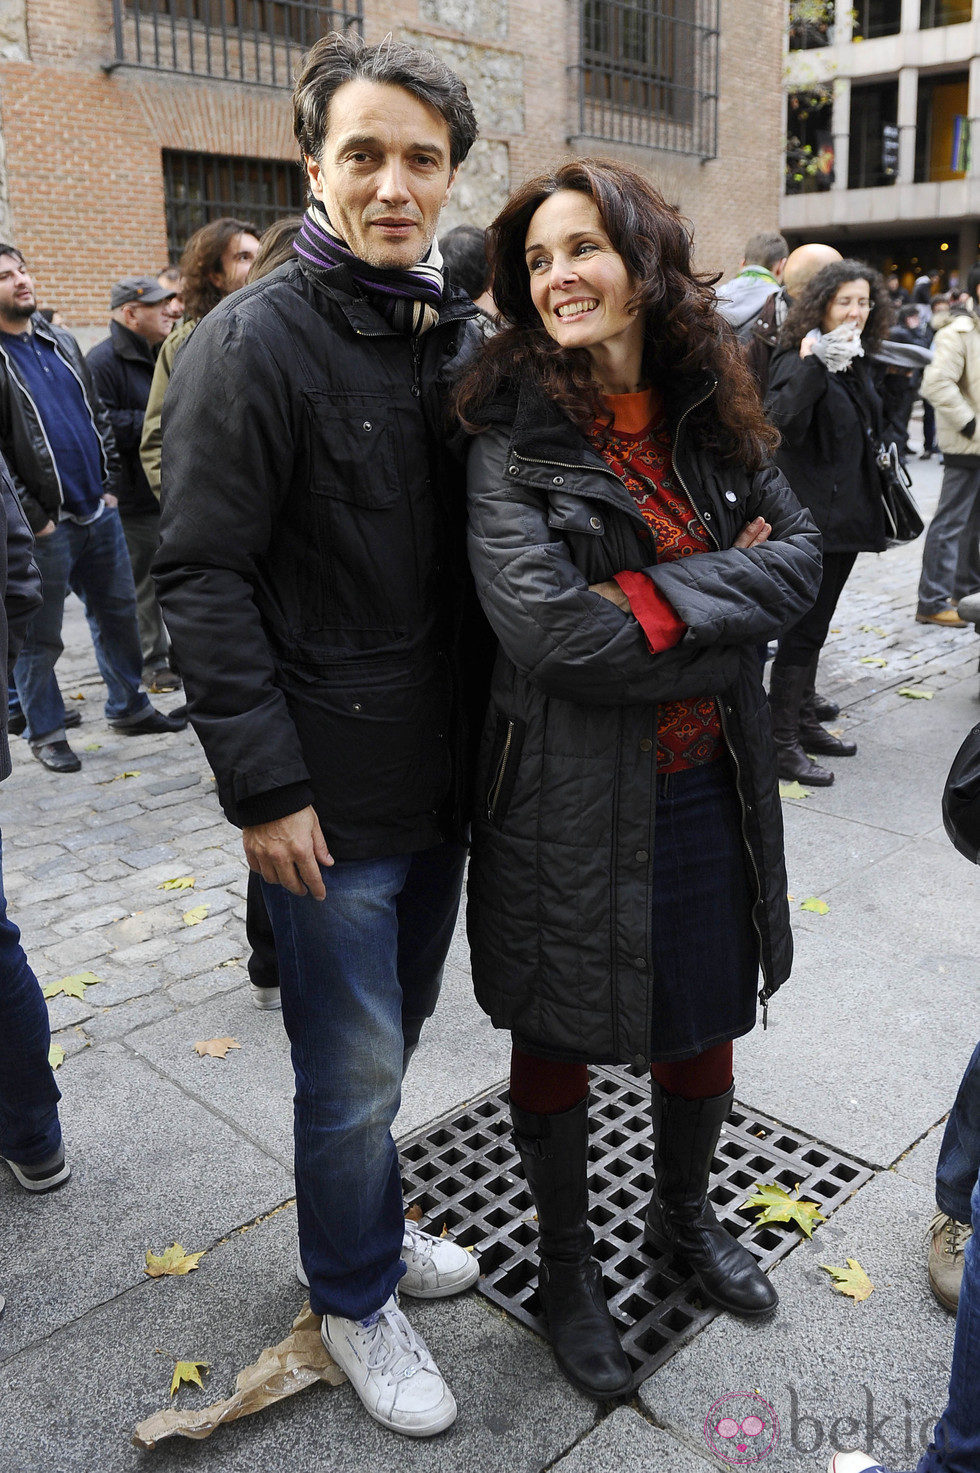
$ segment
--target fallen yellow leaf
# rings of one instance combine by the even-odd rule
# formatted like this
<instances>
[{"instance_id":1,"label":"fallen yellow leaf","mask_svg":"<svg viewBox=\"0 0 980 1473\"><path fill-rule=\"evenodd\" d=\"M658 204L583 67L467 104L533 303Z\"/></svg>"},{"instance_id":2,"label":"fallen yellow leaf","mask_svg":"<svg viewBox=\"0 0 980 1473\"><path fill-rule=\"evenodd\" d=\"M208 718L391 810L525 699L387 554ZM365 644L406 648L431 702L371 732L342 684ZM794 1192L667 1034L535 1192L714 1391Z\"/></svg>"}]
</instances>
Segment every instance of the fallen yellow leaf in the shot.
<instances>
[{"instance_id":1,"label":"fallen yellow leaf","mask_svg":"<svg viewBox=\"0 0 980 1473\"><path fill-rule=\"evenodd\" d=\"M240 1049L241 1045L231 1037L224 1037L203 1041L195 1041L194 1048L198 1055L202 1057L211 1057L224 1059L230 1049Z\"/></svg>"},{"instance_id":2,"label":"fallen yellow leaf","mask_svg":"<svg viewBox=\"0 0 980 1473\"><path fill-rule=\"evenodd\" d=\"M177 1361L170 1389L170 1394L172 1398L181 1384L195 1384L203 1389L203 1384L200 1374L201 1370L207 1372L210 1368L210 1363L199 1361Z\"/></svg>"},{"instance_id":3,"label":"fallen yellow leaf","mask_svg":"<svg viewBox=\"0 0 980 1473\"><path fill-rule=\"evenodd\" d=\"M65 1053L63 1047L59 1044L52 1042L49 1049L48 1062L52 1069L59 1069L65 1060Z\"/></svg>"},{"instance_id":4,"label":"fallen yellow leaf","mask_svg":"<svg viewBox=\"0 0 980 1473\"><path fill-rule=\"evenodd\" d=\"M170 1248L166 1249L162 1255L154 1255L151 1250L147 1250L145 1258L145 1273L152 1278L167 1276L183 1276L198 1268L200 1259L205 1255L206 1250L189 1254L185 1253L183 1246L175 1242Z\"/></svg>"},{"instance_id":5,"label":"fallen yellow leaf","mask_svg":"<svg viewBox=\"0 0 980 1473\"><path fill-rule=\"evenodd\" d=\"M71 694L69 698L74 701L83 701L86 699L85 695L81 692L78 692Z\"/></svg>"},{"instance_id":6,"label":"fallen yellow leaf","mask_svg":"<svg viewBox=\"0 0 980 1473\"><path fill-rule=\"evenodd\" d=\"M832 1276L834 1282L832 1286L836 1291L858 1302L866 1300L874 1290L874 1286L864 1270L856 1259L849 1258L847 1269L824 1264L818 1266Z\"/></svg>"},{"instance_id":7,"label":"fallen yellow leaf","mask_svg":"<svg viewBox=\"0 0 980 1473\"><path fill-rule=\"evenodd\" d=\"M812 789L806 788L797 781L779 782L779 795L781 799L802 799L812 795Z\"/></svg>"},{"instance_id":8,"label":"fallen yellow leaf","mask_svg":"<svg viewBox=\"0 0 980 1473\"><path fill-rule=\"evenodd\" d=\"M860 663L880 668L887 667L887 660L880 657L862 657Z\"/></svg>"},{"instance_id":9,"label":"fallen yellow leaf","mask_svg":"<svg viewBox=\"0 0 980 1473\"><path fill-rule=\"evenodd\" d=\"M810 897L801 903L800 910L815 913L821 915L827 914L830 908L828 903L816 897Z\"/></svg>"},{"instance_id":10,"label":"fallen yellow leaf","mask_svg":"<svg viewBox=\"0 0 980 1473\"><path fill-rule=\"evenodd\" d=\"M903 687L899 689L897 693L900 696L911 699L922 700L931 700L934 695L933 691L920 688Z\"/></svg>"},{"instance_id":11,"label":"fallen yellow leaf","mask_svg":"<svg viewBox=\"0 0 980 1473\"><path fill-rule=\"evenodd\" d=\"M201 923L209 915L209 907L205 905L200 905L184 913L183 918L184 924L188 926L193 926Z\"/></svg>"},{"instance_id":12,"label":"fallen yellow leaf","mask_svg":"<svg viewBox=\"0 0 980 1473\"><path fill-rule=\"evenodd\" d=\"M157 888L168 891L178 891L192 889L196 882L194 876L181 876L168 879L159 884Z\"/></svg>"},{"instance_id":13,"label":"fallen yellow leaf","mask_svg":"<svg viewBox=\"0 0 980 1473\"><path fill-rule=\"evenodd\" d=\"M78 974L72 974L63 978L56 982L46 984L42 989L43 996L48 999L61 994L83 1000L87 987L98 984L101 979L94 973L88 971Z\"/></svg>"},{"instance_id":14,"label":"fallen yellow leaf","mask_svg":"<svg viewBox=\"0 0 980 1473\"><path fill-rule=\"evenodd\" d=\"M756 1217L756 1226L762 1226L772 1223L795 1223L807 1237L811 1237L817 1223L826 1219L815 1203L797 1197L791 1197L778 1183L756 1184L755 1193L742 1204L739 1211L756 1205L764 1210Z\"/></svg>"}]
</instances>

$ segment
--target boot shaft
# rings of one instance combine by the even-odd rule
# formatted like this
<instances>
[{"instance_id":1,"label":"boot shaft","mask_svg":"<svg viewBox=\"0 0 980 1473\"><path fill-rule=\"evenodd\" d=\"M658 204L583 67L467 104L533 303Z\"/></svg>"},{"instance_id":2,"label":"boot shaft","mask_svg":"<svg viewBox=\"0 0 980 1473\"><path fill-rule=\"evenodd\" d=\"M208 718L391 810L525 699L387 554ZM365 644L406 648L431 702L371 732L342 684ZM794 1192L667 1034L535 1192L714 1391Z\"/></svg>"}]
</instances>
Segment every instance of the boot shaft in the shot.
<instances>
[{"instance_id":1,"label":"boot shaft","mask_svg":"<svg viewBox=\"0 0 980 1473\"><path fill-rule=\"evenodd\" d=\"M570 1110L552 1115L542 1115L522 1110L512 1104L511 1111L515 1139L528 1185L537 1210L540 1254L542 1258L568 1263L578 1263L590 1255L594 1240L588 1221L588 1100L582 1100Z\"/></svg>"}]
</instances>

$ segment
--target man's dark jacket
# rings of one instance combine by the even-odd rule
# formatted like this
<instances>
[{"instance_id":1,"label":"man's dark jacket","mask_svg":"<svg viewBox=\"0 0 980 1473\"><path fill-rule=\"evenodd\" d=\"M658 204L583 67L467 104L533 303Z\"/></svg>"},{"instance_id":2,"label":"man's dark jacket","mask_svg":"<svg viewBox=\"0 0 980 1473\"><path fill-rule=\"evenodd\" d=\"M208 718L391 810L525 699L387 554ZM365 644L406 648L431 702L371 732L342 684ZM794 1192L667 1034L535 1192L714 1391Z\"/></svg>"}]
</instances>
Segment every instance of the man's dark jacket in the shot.
<instances>
[{"instance_id":1,"label":"man's dark jacket","mask_svg":"<svg viewBox=\"0 0 980 1473\"><path fill-rule=\"evenodd\" d=\"M657 565L654 538L628 489L567 419L534 389L487 412L493 428L475 437L469 460L469 553L480 600L500 643L477 776L467 914L477 998L498 1027L509 1029L537 1052L646 1066L657 1038L650 964L658 711L663 702L714 696L735 769L766 1001L789 974L792 952L775 753L757 648L801 616L813 601L820 577L820 537L772 464L752 473L703 447L689 415L712 396L715 381L706 376L677 382L667 399L675 472L713 546L704 553ZM623 571L644 572L688 626L681 644L653 655L637 620L589 589ZM769 542L747 551L731 551L739 531L758 514L773 525ZM698 917L692 913L690 945L697 949Z\"/></svg>"},{"instance_id":2,"label":"man's dark jacket","mask_svg":"<svg viewBox=\"0 0 980 1473\"><path fill-rule=\"evenodd\" d=\"M110 323L110 336L91 349L86 361L111 424L119 457L120 468L116 491L121 515L131 513L159 515L159 503L151 490L142 466L139 451L144 415L154 371L155 354L146 340L113 319Z\"/></svg>"},{"instance_id":3,"label":"man's dark jacket","mask_svg":"<svg viewBox=\"0 0 980 1473\"><path fill-rule=\"evenodd\" d=\"M37 407L4 346L4 334L0 332L0 446L32 531L37 532L49 521L58 521L63 498L60 478ZM104 490L115 493L118 477L119 463L112 428L78 344L68 331L47 323L38 312L31 319L33 330L39 337L53 344L57 353L79 382L100 446Z\"/></svg>"},{"instance_id":4,"label":"man's dark jacket","mask_svg":"<svg viewBox=\"0 0 980 1473\"><path fill-rule=\"evenodd\" d=\"M0 500L2 504L0 535L0 658L4 663L0 670L0 781L9 776L11 765L7 733L8 711L7 693L9 673L24 641L31 618L42 603L40 574L33 560L34 540L6 465L0 457Z\"/></svg>"},{"instance_id":5,"label":"man's dark jacket","mask_svg":"<svg viewBox=\"0 0 980 1473\"><path fill-rule=\"evenodd\" d=\"M227 817L240 825L270 821L313 803L334 857L358 859L413 852L459 830L465 805L465 723L457 655L465 590L465 496L462 466L450 463L445 448L446 401L471 332L472 303L453 292L436 326L417 339L398 334L358 291L343 267L324 272L295 260L225 300L203 320L178 357L164 407L161 544L154 566L158 594L185 684L191 719L208 755Z\"/></svg>"}]
</instances>

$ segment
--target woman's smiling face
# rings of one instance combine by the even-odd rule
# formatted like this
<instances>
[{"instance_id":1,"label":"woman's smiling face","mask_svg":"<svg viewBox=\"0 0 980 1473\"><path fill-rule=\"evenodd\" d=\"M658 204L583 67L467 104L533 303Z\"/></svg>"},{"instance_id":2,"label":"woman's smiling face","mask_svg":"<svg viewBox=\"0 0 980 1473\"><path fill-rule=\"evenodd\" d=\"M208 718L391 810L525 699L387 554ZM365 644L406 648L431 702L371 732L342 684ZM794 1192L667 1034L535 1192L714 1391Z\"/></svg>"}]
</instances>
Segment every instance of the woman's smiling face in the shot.
<instances>
[{"instance_id":1,"label":"woman's smiling face","mask_svg":"<svg viewBox=\"0 0 980 1473\"><path fill-rule=\"evenodd\" d=\"M547 333L564 348L591 348L618 345L642 346L644 313L627 310L635 289L624 261L608 237L598 209L591 197L578 191L562 190L548 197L535 212L529 224L525 244L532 302Z\"/></svg>"}]
</instances>

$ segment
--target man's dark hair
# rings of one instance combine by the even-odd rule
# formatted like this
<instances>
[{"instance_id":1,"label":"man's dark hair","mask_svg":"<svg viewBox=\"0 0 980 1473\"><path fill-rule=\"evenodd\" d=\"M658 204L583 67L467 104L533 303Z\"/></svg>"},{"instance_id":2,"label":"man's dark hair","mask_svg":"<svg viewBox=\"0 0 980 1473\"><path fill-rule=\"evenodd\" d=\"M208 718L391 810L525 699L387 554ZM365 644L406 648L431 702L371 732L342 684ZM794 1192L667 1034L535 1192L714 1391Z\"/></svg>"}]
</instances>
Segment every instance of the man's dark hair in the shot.
<instances>
[{"instance_id":1,"label":"man's dark hair","mask_svg":"<svg viewBox=\"0 0 980 1473\"><path fill-rule=\"evenodd\" d=\"M207 224L194 233L186 244L180 260L180 270L184 285L183 294L186 318L198 322L221 301L222 295L211 279L212 274L221 270L222 257L230 242L237 236L243 234L259 235L259 230L254 224L229 217L222 217Z\"/></svg>"},{"instance_id":2,"label":"man's dark hair","mask_svg":"<svg viewBox=\"0 0 980 1473\"><path fill-rule=\"evenodd\" d=\"M366 46L356 35L333 33L321 38L308 53L293 93L294 132L303 156L319 160L329 123L329 107L334 93L347 82L362 79L401 87L442 116L450 131L450 165L454 169L464 160L477 136L477 122L465 85L455 72L434 54L388 38L376 45Z\"/></svg>"},{"instance_id":3,"label":"man's dark hair","mask_svg":"<svg viewBox=\"0 0 980 1473\"><path fill-rule=\"evenodd\" d=\"M8 255L19 261L22 266L26 266L26 261L24 255L18 248L11 244L7 243L0 243L0 256L4 255Z\"/></svg>"},{"instance_id":4,"label":"man's dark hair","mask_svg":"<svg viewBox=\"0 0 980 1473\"><path fill-rule=\"evenodd\" d=\"M744 247L744 258L746 265L760 265L771 271L776 264L787 257L789 249L786 239L777 232L762 232L751 236Z\"/></svg>"},{"instance_id":5,"label":"man's dark hair","mask_svg":"<svg viewBox=\"0 0 980 1473\"><path fill-rule=\"evenodd\" d=\"M458 225L440 239L439 244L444 263L450 274L452 282L459 287L474 301L483 294L487 287L489 274L484 230L472 225Z\"/></svg>"}]
</instances>

